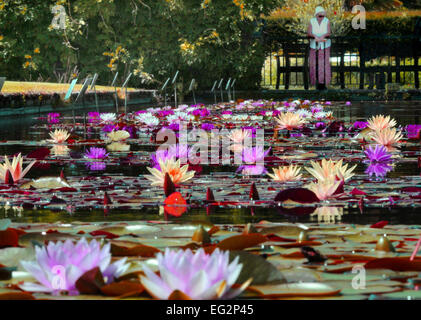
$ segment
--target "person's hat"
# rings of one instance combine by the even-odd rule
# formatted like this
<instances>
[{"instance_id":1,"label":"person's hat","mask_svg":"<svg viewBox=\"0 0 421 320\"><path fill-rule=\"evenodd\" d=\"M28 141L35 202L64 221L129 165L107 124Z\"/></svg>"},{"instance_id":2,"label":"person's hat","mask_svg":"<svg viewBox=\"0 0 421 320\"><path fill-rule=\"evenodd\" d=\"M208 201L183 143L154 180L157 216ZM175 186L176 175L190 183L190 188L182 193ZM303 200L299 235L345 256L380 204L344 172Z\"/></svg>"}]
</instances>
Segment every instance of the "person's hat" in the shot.
<instances>
[{"instance_id":1,"label":"person's hat","mask_svg":"<svg viewBox=\"0 0 421 320\"><path fill-rule=\"evenodd\" d=\"M316 15L322 12L325 12L324 8L320 6L318 6L317 8L316 6L315 12L315 16L318 16Z\"/></svg>"}]
</instances>

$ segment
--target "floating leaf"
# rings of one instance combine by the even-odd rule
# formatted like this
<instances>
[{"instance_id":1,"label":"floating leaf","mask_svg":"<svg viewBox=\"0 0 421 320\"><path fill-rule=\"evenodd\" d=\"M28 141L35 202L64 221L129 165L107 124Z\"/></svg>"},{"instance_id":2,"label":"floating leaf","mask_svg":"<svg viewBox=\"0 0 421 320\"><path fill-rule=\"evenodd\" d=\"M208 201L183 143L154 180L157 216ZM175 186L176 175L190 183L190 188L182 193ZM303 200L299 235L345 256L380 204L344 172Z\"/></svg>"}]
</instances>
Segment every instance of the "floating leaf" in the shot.
<instances>
[{"instance_id":1,"label":"floating leaf","mask_svg":"<svg viewBox=\"0 0 421 320\"><path fill-rule=\"evenodd\" d=\"M269 239L264 236L260 234L256 233L254 234L246 234L237 235L227 238L223 240L217 244L217 247L223 250L243 250L243 249L255 246L265 242Z\"/></svg>"},{"instance_id":2,"label":"floating leaf","mask_svg":"<svg viewBox=\"0 0 421 320\"><path fill-rule=\"evenodd\" d=\"M150 257L154 257L156 253L160 252L160 250L154 247L144 245L140 244L130 247L119 246L113 243L111 245L111 254L114 256L133 256Z\"/></svg>"},{"instance_id":3,"label":"floating leaf","mask_svg":"<svg viewBox=\"0 0 421 320\"><path fill-rule=\"evenodd\" d=\"M131 281L121 281L119 282L114 282L110 284L102 286L100 289L102 293L108 296L122 296L126 297L129 295L131 296L135 296L141 294L144 290L144 288L142 284Z\"/></svg>"},{"instance_id":4,"label":"floating leaf","mask_svg":"<svg viewBox=\"0 0 421 320\"><path fill-rule=\"evenodd\" d=\"M285 279L280 271L271 263L267 261L259 255L253 254L248 253L243 251L230 251L230 261L232 261L237 257L239 257L239 261L243 266L239 277L236 282L239 283L243 283L252 278L251 284L257 285L261 285L271 283L286 283Z\"/></svg>"},{"instance_id":5,"label":"floating leaf","mask_svg":"<svg viewBox=\"0 0 421 320\"><path fill-rule=\"evenodd\" d=\"M101 287L105 284L103 276L99 268L100 267L97 267L84 273L76 282L76 287L78 291L82 294L97 294L101 292Z\"/></svg>"}]
</instances>

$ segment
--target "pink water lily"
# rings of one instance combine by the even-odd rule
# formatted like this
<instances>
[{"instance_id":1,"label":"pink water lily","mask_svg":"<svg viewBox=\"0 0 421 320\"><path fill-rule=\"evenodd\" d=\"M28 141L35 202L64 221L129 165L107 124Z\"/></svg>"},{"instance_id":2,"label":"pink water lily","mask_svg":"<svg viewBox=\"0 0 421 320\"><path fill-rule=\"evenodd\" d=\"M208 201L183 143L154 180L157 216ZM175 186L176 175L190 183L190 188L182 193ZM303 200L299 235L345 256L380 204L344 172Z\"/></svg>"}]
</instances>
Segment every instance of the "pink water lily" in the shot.
<instances>
[{"instance_id":1,"label":"pink water lily","mask_svg":"<svg viewBox=\"0 0 421 320\"><path fill-rule=\"evenodd\" d=\"M59 241L55 243L51 241L45 246L35 248L36 261L22 261L21 264L25 270L31 274L39 283L30 283L26 282L20 286L22 289L31 292L37 292L58 293L65 290L71 294L78 294L76 287L76 282L84 273L97 267L100 269L107 283L111 282L116 278L120 276L128 269L129 265L125 263L126 257L110 265L111 260L110 245L109 243L101 247L100 243L95 240L87 241L86 238L82 238L77 243L67 240L64 242Z\"/></svg>"},{"instance_id":2,"label":"pink water lily","mask_svg":"<svg viewBox=\"0 0 421 320\"><path fill-rule=\"evenodd\" d=\"M32 161L23 171L23 159L20 152L19 152L18 156L14 156L11 164L9 160L6 155L5 158L5 163L0 165L0 177L2 181L5 181L7 175L7 171L10 171L12 177L14 182L16 182L24 178L24 177L29 171L36 162L37 161Z\"/></svg>"},{"instance_id":3,"label":"pink water lily","mask_svg":"<svg viewBox=\"0 0 421 320\"><path fill-rule=\"evenodd\" d=\"M249 285L250 281L247 281L240 289L232 290L232 288L240 274L243 265L238 263L239 258L237 256L230 264L228 251L223 252L217 249L211 254L206 254L201 247L195 254L189 249L184 251L182 250L174 251L167 248L163 254L159 253L157 257L160 276L157 275L146 266L142 267L146 276L140 278L146 290L154 297L158 299L165 300L176 290L180 291L195 300L226 299L232 298L240 294Z\"/></svg>"}]
</instances>

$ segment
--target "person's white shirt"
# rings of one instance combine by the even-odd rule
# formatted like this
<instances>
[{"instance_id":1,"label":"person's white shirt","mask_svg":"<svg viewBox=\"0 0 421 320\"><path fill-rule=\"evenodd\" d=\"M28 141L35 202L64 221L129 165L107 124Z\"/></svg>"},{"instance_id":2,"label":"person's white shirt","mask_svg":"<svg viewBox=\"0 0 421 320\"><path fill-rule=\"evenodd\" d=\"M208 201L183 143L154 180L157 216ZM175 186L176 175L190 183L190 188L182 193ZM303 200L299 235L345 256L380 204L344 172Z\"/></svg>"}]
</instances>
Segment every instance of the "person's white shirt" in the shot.
<instances>
[{"instance_id":1,"label":"person's white shirt","mask_svg":"<svg viewBox=\"0 0 421 320\"><path fill-rule=\"evenodd\" d=\"M320 24L318 22L316 17L313 17L310 21L310 23L312 27L312 32L314 36L320 37L328 33L328 26L329 22L328 18L324 17ZM323 49L327 48L331 46L331 40L327 38L325 42L319 42L317 43L315 39L310 39L310 48L315 49Z\"/></svg>"}]
</instances>

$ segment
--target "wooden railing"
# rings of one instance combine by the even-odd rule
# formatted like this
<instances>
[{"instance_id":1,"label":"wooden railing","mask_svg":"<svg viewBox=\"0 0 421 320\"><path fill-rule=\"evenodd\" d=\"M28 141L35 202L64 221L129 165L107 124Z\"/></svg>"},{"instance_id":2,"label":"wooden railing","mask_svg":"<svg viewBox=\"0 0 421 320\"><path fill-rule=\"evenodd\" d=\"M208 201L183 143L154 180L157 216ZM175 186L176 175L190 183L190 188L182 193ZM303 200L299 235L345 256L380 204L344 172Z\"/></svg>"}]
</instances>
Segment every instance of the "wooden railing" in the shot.
<instances>
[{"instance_id":1,"label":"wooden railing","mask_svg":"<svg viewBox=\"0 0 421 320\"><path fill-rule=\"evenodd\" d=\"M393 82L403 84L418 89L421 69L420 63L421 49L421 40L413 35L395 37L391 36L378 35L378 36L344 37L332 37L331 58L337 59L336 63L332 63L332 86L336 85L343 89L350 87L356 87L363 90L367 85L372 89L376 78L376 88L381 89L385 82ZM272 87L279 89L281 85L281 75L285 89L289 89L291 85L291 77L295 76L296 80L294 84L309 89L309 69L308 65L309 53L309 38L278 38L276 44L270 47L270 57L277 61L274 67L271 60L269 67L265 67L264 72L270 72L270 84L266 78L264 79L263 86ZM272 75L276 74L276 79L274 84ZM377 62L372 60L377 58Z\"/></svg>"}]
</instances>

